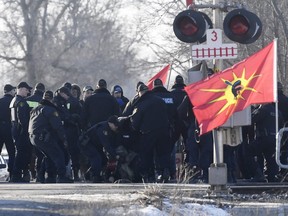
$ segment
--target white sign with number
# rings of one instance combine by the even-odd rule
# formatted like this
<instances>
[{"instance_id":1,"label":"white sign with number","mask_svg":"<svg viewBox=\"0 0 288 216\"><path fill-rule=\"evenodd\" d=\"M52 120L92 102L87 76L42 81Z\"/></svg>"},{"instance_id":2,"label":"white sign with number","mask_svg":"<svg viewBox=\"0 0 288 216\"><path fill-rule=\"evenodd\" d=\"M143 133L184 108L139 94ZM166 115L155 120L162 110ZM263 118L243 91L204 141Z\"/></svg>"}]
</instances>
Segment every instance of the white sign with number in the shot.
<instances>
[{"instance_id":1,"label":"white sign with number","mask_svg":"<svg viewBox=\"0 0 288 216\"><path fill-rule=\"evenodd\" d=\"M208 29L206 32L207 39L207 43L206 44L194 45L192 47L192 59L195 60L200 60L219 59L228 59L237 58L237 44L233 43L226 44L222 44L222 30L220 29Z\"/></svg>"}]
</instances>

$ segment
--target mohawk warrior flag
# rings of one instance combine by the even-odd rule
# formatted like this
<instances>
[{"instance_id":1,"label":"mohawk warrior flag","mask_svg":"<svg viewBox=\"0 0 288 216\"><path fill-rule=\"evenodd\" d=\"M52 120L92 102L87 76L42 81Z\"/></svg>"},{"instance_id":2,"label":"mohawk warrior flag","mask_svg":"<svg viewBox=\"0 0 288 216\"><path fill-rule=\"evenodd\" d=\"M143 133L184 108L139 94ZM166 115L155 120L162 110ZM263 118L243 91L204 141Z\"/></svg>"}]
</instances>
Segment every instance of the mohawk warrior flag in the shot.
<instances>
[{"instance_id":1,"label":"mohawk warrior flag","mask_svg":"<svg viewBox=\"0 0 288 216\"><path fill-rule=\"evenodd\" d=\"M159 72L148 81L147 85L149 89L149 90L153 89L153 81L158 78L161 79L161 80L163 84L164 85L165 85L167 78L170 67L170 64L169 64L166 66Z\"/></svg>"},{"instance_id":2,"label":"mohawk warrior flag","mask_svg":"<svg viewBox=\"0 0 288 216\"><path fill-rule=\"evenodd\" d=\"M206 79L185 87L185 89L193 106L193 110L199 124L200 130L200 134L204 134L225 123L231 115L235 112L241 111L251 104L259 104L263 103L276 102L277 98L277 78L276 73L277 51L277 41L275 40L264 48L256 53L231 67Z\"/></svg>"}]
</instances>

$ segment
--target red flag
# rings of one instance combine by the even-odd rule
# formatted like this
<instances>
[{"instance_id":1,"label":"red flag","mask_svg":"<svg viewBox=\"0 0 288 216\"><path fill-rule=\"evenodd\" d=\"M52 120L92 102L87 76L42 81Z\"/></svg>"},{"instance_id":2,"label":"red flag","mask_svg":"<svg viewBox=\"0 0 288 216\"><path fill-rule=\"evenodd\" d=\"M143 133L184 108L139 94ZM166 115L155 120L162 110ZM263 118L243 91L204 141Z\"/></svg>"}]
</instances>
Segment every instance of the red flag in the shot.
<instances>
[{"instance_id":1,"label":"red flag","mask_svg":"<svg viewBox=\"0 0 288 216\"><path fill-rule=\"evenodd\" d=\"M266 47L249 57L229 68L206 79L190 85L185 88L190 100L193 105L193 110L199 124L200 130L200 134L204 134L225 123L231 115L235 112L241 111L251 104L258 104L271 102L275 102L277 97L276 82L277 84L276 75L276 41L271 43Z\"/></svg>"},{"instance_id":2,"label":"red flag","mask_svg":"<svg viewBox=\"0 0 288 216\"><path fill-rule=\"evenodd\" d=\"M159 72L148 81L147 85L150 91L153 87L153 81L158 78L161 79L161 80L163 84L164 85L165 85L167 78L170 67L170 64L169 64L165 67Z\"/></svg>"}]
</instances>

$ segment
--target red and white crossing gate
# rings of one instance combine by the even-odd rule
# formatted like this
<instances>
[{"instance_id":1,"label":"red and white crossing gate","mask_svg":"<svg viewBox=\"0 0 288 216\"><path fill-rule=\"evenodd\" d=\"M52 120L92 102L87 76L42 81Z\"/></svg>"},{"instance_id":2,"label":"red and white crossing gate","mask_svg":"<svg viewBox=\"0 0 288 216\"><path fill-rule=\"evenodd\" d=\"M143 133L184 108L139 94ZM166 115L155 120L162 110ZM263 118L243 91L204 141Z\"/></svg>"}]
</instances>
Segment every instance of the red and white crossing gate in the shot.
<instances>
[{"instance_id":1,"label":"red and white crossing gate","mask_svg":"<svg viewBox=\"0 0 288 216\"><path fill-rule=\"evenodd\" d=\"M237 58L237 44L233 43L222 44L222 30L220 29L209 29L206 31L207 37L207 44L193 45L192 48L192 59L195 60L200 60L219 59L228 59Z\"/></svg>"}]
</instances>

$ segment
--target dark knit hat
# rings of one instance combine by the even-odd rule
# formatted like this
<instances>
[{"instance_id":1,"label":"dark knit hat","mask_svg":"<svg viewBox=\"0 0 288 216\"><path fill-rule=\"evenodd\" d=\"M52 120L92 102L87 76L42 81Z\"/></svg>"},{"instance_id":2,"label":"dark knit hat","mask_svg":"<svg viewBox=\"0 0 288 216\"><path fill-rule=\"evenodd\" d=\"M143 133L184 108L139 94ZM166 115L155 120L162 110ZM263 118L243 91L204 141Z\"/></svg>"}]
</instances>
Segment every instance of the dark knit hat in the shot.
<instances>
[{"instance_id":1,"label":"dark knit hat","mask_svg":"<svg viewBox=\"0 0 288 216\"><path fill-rule=\"evenodd\" d=\"M123 91L121 87L119 86L115 86L114 89L114 93L118 93Z\"/></svg>"},{"instance_id":2,"label":"dark knit hat","mask_svg":"<svg viewBox=\"0 0 288 216\"><path fill-rule=\"evenodd\" d=\"M145 84L141 84L138 88L138 90L137 88L138 92L147 91L148 89L148 88Z\"/></svg>"},{"instance_id":3,"label":"dark knit hat","mask_svg":"<svg viewBox=\"0 0 288 216\"><path fill-rule=\"evenodd\" d=\"M4 87L4 93L6 93L12 91L14 89L15 89L17 88L9 84L6 84Z\"/></svg>"},{"instance_id":4,"label":"dark knit hat","mask_svg":"<svg viewBox=\"0 0 288 216\"><path fill-rule=\"evenodd\" d=\"M33 88L30 86L25 82L20 82L17 86L18 90L20 88L25 88L29 90L30 90Z\"/></svg>"},{"instance_id":5,"label":"dark knit hat","mask_svg":"<svg viewBox=\"0 0 288 216\"><path fill-rule=\"evenodd\" d=\"M109 123L113 123L114 125L119 126L119 122L120 123L118 119L118 116L116 115L112 115L114 116L110 116L108 119L108 120Z\"/></svg>"},{"instance_id":6,"label":"dark knit hat","mask_svg":"<svg viewBox=\"0 0 288 216\"><path fill-rule=\"evenodd\" d=\"M63 93L69 96L71 95L71 94L70 90L66 87L62 86L59 90L60 93Z\"/></svg>"},{"instance_id":7,"label":"dark knit hat","mask_svg":"<svg viewBox=\"0 0 288 216\"><path fill-rule=\"evenodd\" d=\"M72 87L72 84L70 82L66 82L66 84L65 82L63 86L69 89L70 91Z\"/></svg>"},{"instance_id":8,"label":"dark knit hat","mask_svg":"<svg viewBox=\"0 0 288 216\"><path fill-rule=\"evenodd\" d=\"M154 80L153 85L155 87L159 86L163 86L163 83L161 79L158 78Z\"/></svg>"}]
</instances>

